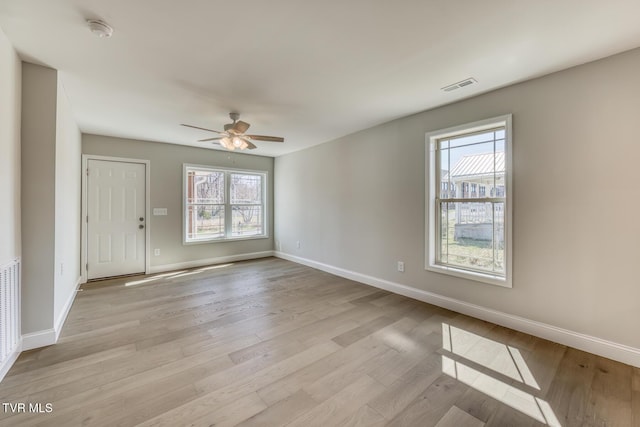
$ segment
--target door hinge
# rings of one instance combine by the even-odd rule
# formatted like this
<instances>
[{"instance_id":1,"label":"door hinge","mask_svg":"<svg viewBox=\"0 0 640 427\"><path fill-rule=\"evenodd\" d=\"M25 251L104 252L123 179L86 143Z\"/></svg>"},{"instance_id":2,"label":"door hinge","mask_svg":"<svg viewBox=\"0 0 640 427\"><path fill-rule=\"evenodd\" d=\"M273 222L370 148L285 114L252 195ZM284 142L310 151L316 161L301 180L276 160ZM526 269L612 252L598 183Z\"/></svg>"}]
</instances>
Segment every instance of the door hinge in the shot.
<instances>
[{"instance_id":1,"label":"door hinge","mask_svg":"<svg viewBox=\"0 0 640 427\"><path fill-rule=\"evenodd\" d=\"M88 271L89 267L89 265L87 262L85 266L87 271Z\"/></svg>"},{"instance_id":2,"label":"door hinge","mask_svg":"<svg viewBox=\"0 0 640 427\"><path fill-rule=\"evenodd\" d=\"M88 214L86 217L86 221L88 224Z\"/></svg>"},{"instance_id":3,"label":"door hinge","mask_svg":"<svg viewBox=\"0 0 640 427\"><path fill-rule=\"evenodd\" d=\"M89 176L89 168L87 168L86 171L86 175Z\"/></svg>"}]
</instances>

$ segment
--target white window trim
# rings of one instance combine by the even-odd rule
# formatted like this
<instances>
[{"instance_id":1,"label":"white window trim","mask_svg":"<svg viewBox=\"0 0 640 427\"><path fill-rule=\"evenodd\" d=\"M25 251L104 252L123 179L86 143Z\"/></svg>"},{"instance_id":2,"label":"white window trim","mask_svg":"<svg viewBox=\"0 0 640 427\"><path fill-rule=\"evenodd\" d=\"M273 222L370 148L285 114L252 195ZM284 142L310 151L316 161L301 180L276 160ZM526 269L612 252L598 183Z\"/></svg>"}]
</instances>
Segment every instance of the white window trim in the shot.
<instances>
[{"instance_id":1,"label":"white window trim","mask_svg":"<svg viewBox=\"0 0 640 427\"><path fill-rule=\"evenodd\" d=\"M512 219L513 213L512 180L513 176L512 163L512 114L505 115L453 127L442 129L427 133L425 139L426 168L425 221L425 269L430 271L490 284L510 288L512 287L513 244ZM437 193L436 184L436 146L439 139L455 136L459 134L475 132L491 129L497 126L505 126L505 193L506 197L505 216L505 253L506 261L504 277L487 273L482 273L454 267L436 264L436 197Z\"/></svg>"},{"instance_id":2,"label":"white window trim","mask_svg":"<svg viewBox=\"0 0 640 427\"><path fill-rule=\"evenodd\" d=\"M269 175L268 171L231 168L197 164L187 164L183 164L182 205L182 237L183 245L191 245L208 244L220 242L267 239L269 238L269 198L268 189ZM228 173L245 173L263 176L262 184L263 204L263 234L237 237L230 237L226 215L225 218L225 237L202 239L187 241L187 219L186 215L187 207L187 186L188 182L187 177L187 169L195 168ZM225 207L228 203L229 197L229 185L225 176ZM227 210L225 208L225 216Z\"/></svg>"}]
</instances>

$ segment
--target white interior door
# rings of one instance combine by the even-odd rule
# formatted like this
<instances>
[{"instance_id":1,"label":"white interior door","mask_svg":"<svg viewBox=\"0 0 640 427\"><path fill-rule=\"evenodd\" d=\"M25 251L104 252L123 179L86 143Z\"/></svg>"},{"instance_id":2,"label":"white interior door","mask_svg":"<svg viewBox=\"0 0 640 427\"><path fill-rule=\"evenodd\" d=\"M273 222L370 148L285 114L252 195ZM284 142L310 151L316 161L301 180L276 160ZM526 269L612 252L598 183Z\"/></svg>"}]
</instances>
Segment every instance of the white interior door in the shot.
<instances>
[{"instance_id":1,"label":"white interior door","mask_svg":"<svg viewBox=\"0 0 640 427\"><path fill-rule=\"evenodd\" d=\"M145 272L146 246L146 193L146 164L99 160L88 159L87 188L87 249L88 279L100 278Z\"/></svg>"}]
</instances>

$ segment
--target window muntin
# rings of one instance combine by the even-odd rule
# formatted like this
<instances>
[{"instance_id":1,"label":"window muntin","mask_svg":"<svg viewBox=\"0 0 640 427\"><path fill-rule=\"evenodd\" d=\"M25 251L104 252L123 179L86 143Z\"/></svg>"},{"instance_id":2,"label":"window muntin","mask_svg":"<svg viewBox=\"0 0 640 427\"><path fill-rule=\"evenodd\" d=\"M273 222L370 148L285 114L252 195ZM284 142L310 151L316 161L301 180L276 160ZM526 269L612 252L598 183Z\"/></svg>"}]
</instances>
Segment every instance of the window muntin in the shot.
<instances>
[{"instance_id":1,"label":"window muntin","mask_svg":"<svg viewBox=\"0 0 640 427\"><path fill-rule=\"evenodd\" d=\"M210 168L205 166L184 166L185 185L185 202L184 239L185 243L207 242L208 241L266 237L265 203L266 183L266 173L251 171L242 171Z\"/></svg>"},{"instance_id":2,"label":"window muntin","mask_svg":"<svg viewBox=\"0 0 640 427\"><path fill-rule=\"evenodd\" d=\"M505 286L511 286L510 269L510 198L508 192L510 177L510 115L496 119L431 133L427 137L429 175L429 199L427 203L427 269Z\"/></svg>"}]
</instances>

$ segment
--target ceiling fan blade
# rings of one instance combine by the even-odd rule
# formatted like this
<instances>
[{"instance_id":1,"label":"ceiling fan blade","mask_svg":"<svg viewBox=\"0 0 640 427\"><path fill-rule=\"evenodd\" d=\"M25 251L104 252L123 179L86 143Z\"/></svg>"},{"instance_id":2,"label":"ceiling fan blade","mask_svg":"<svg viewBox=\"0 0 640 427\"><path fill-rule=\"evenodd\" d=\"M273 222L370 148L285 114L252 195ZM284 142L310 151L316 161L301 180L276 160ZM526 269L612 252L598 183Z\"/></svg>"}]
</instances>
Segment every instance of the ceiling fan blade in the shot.
<instances>
[{"instance_id":1,"label":"ceiling fan blade","mask_svg":"<svg viewBox=\"0 0 640 427\"><path fill-rule=\"evenodd\" d=\"M204 128L200 127L186 124L181 124L181 126L188 127L196 129L203 130L220 134L224 134L225 133L220 131Z\"/></svg>"},{"instance_id":2,"label":"ceiling fan blade","mask_svg":"<svg viewBox=\"0 0 640 427\"><path fill-rule=\"evenodd\" d=\"M259 135L245 135L245 137L247 137L253 140L260 141L283 142L284 142L284 138L280 137L271 136Z\"/></svg>"},{"instance_id":3,"label":"ceiling fan blade","mask_svg":"<svg viewBox=\"0 0 640 427\"><path fill-rule=\"evenodd\" d=\"M242 138L242 139L246 144L247 145L246 148L249 149L255 149L258 147L255 145L247 139L246 138Z\"/></svg>"},{"instance_id":4,"label":"ceiling fan blade","mask_svg":"<svg viewBox=\"0 0 640 427\"><path fill-rule=\"evenodd\" d=\"M246 132L250 126L250 124L242 121L236 121L230 130L231 130L237 134L242 134Z\"/></svg>"},{"instance_id":5,"label":"ceiling fan blade","mask_svg":"<svg viewBox=\"0 0 640 427\"><path fill-rule=\"evenodd\" d=\"M198 142L203 142L216 141L221 139L224 137L213 137L215 138L210 138L198 140Z\"/></svg>"}]
</instances>

